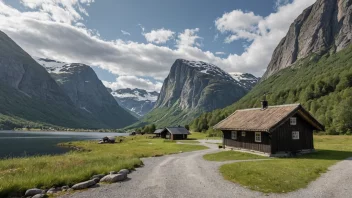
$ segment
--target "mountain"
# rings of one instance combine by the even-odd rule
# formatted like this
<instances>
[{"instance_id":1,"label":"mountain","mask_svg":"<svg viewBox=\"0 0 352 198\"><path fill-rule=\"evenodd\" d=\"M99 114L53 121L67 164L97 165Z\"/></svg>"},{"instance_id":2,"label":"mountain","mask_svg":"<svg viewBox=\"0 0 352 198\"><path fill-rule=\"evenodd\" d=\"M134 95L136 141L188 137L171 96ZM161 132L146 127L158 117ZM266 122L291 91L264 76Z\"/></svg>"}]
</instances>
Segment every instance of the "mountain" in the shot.
<instances>
[{"instance_id":1,"label":"mountain","mask_svg":"<svg viewBox=\"0 0 352 198\"><path fill-rule=\"evenodd\" d=\"M74 104L59 85L53 79L45 69L34 60L9 37L4 33L0 31L0 129L11 129L17 127L24 127L29 126L33 127L54 126L60 126L76 128L98 128L103 126L99 122L81 114Z\"/></svg>"},{"instance_id":2,"label":"mountain","mask_svg":"<svg viewBox=\"0 0 352 198\"><path fill-rule=\"evenodd\" d=\"M119 89L115 91L110 90L110 92L114 97L120 106L121 106L130 111L139 118L144 116L146 114L151 111L154 106L159 94L158 92L147 92L146 90L140 89L132 89L129 88L125 89Z\"/></svg>"},{"instance_id":3,"label":"mountain","mask_svg":"<svg viewBox=\"0 0 352 198\"><path fill-rule=\"evenodd\" d=\"M274 105L294 103L300 103L312 114L325 125L326 132L330 134L352 134L352 48L351 41L352 9L351 11L352 0L341 1L331 0L318 0L315 4L308 8L295 20L286 36L279 44L275 51L262 81L257 85L245 96L237 102L223 109L216 110L209 113L203 114L196 119L192 121L191 128L196 131L208 130L209 132L213 132L212 127L217 123L238 109L256 107L260 107L260 101L265 93L270 105Z\"/></svg>"},{"instance_id":4,"label":"mountain","mask_svg":"<svg viewBox=\"0 0 352 198\"><path fill-rule=\"evenodd\" d=\"M155 123L159 127L181 125L189 124L189 121L204 112L211 111L218 108L222 108L236 101L246 94L247 90L237 81L228 74L215 65L199 61L190 61L182 59L178 59L174 63L171 68L169 75L164 82L159 96L156 102L154 109L149 113L137 124L134 127L140 126L151 123Z\"/></svg>"},{"instance_id":5,"label":"mountain","mask_svg":"<svg viewBox=\"0 0 352 198\"><path fill-rule=\"evenodd\" d=\"M338 52L348 46L352 41L352 27L351 23L352 19L352 0L318 0L316 3L304 10L302 14L292 23L286 36L281 41L275 50L266 72L263 76L263 80L282 69L288 67L299 60L313 54L322 55L326 53L333 53Z\"/></svg>"},{"instance_id":6,"label":"mountain","mask_svg":"<svg viewBox=\"0 0 352 198\"><path fill-rule=\"evenodd\" d=\"M69 97L73 103L83 114L87 114L93 117L97 120L105 125L109 128L121 128L131 124L137 120L124 109L120 107L113 97L99 79L93 69L88 65L77 63L72 63L68 64L63 62L48 59L38 58L34 59L45 68Z\"/></svg>"},{"instance_id":7,"label":"mountain","mask_svg":"<svg viewBox=\"0 0 352 198\"><path fill-rule=\"evenodd\" d=\"M248 90L251 90L260 80L260 78L254 76L254 75L247 73L231 72L233 73L229 73L231 76L241 84L241 86Z\"/></svg>"}]
</instances>

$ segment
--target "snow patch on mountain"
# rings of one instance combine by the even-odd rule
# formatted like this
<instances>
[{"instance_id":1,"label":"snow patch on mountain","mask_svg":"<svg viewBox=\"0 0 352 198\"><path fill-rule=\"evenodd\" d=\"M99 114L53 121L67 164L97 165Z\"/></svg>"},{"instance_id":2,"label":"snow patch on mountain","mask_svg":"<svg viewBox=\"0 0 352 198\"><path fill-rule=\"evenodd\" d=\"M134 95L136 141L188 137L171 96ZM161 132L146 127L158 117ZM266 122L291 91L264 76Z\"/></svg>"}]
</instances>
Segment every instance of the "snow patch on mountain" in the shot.
<instances>
[{"instance_id":1,"label":"snow patch on mountain","mask_svg":"<svg viewBox=\"0 0 352 198\"><path fill-rule=\"evenodd\" d=\"M260 79L251 74L247 73L233 72L228 73L231 75L233 79L234 79L240 83L241 83L243 87L249 90L250 89L256 85Z\"/></svg>"}]
</instances>

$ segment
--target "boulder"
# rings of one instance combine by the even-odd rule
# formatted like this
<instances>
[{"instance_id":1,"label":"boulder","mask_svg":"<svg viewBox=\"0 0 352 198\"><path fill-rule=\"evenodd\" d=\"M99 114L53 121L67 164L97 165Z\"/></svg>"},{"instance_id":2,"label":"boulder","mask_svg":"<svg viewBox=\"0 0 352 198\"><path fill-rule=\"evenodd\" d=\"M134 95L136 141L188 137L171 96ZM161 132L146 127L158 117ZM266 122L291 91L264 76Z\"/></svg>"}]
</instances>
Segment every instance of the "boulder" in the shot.
<instances>
[{"instance_id":1,"label":"boulder","mask_svg":"<svg viewBox=\"0 0 352 198\"><path fill-rule=\"evenodd\" d=\"M104 177L100 180L100 182L113 183L120 181L123 181L126 177L126 175L122 174L111 174L113 175L108 175Z\"/></svg>"},{"instance_id":2,"label":"boulder","mask_svg":"<svg viewBox=\"0 0 352 198\"><path fill-rule=\"evenodd\" d=\"M117 171L110 171L110 175L117 174Z\"/></svg>"},{"instance_id":3,"label":"boulder","mask_svg":"<svg viewBox=\"0 0 352 198\"><path fill-rule=\"evenodd\" d=\"M44 198L49 197L45 194L37 194L32 197L33 198Z\"/></svg>"},{"instance_id":4,"label":"boulder","mask_svg":"<svg viewBox=\"0 0 352 198\"><path fill-rule=\"evenodd\" d=\"M67 191L69 188L69 186L62 186L61 189L63 191Z\"/></svg>"},{"instance_id":5,"label":"boulder","mask_svg":"<svg viewBox=\"0 0 352 198\"><path fill-rule=\"evenodd\" d=\"M39 194L42 194L43 192L43 190L36 188L32 188L34 189L28 189L25 193L25 197L32 196Z\"/></svg>"},{"instance_id":6,"label":"boulder","mask_svg":"<svg viewBox=\"0 0 352 198\"><path fill-rule=\"evenodd\" d=\"M45 193L50 194L54 194L61 191L61 188L53 188L55 187L51 188Z\"/></svg>"},{"instance_id":7,"label":"boulder","mask_svg":"<svg viewBox=\"0 0 352 198\"><path fill-rule=\"evenodd\" d=\"M129 174L130 171L127 169L122 169L117 173L120 174L124 175L125 179L126 179L128 174Z\"/></svg>"},{"instance_id":8,"label":"boulder","mask_svg":"<svg viewBox=\"0 0 352 198\"><path fill-rule=\"evenodd\" d=\"M91 178L91 180L97 181L95 182L97 183L106 175L102 174L97 174L99 175L93 175Z\"/></svg>"},{"instance_id":9,"label":"boulder","mask_svg":"<svg viewBox=\"0 0 352 198\"><path fill-rule=\"evenodd\" d=\"M72 189L77 190L85 189L95 185L97 183L93 180L90 180L76 184L72 186Z\"/></svg>"}]
</instances>

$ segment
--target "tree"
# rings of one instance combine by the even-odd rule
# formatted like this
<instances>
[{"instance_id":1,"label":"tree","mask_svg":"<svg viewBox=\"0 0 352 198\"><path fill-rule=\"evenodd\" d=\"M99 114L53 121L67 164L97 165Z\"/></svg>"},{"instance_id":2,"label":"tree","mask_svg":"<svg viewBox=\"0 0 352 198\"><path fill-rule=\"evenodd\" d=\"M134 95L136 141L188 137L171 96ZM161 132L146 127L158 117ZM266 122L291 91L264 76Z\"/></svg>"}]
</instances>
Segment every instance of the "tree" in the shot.
<instances>
[{"instance_id":1,"label":"tree","mask_svg":"<svg viewBox=\"0 0 352 198\"><path fill-rule=\"evenodd\" d=\"M189 125L185 125L184 127L188 130L190 129Z\"/></svg>"}]
</instances>

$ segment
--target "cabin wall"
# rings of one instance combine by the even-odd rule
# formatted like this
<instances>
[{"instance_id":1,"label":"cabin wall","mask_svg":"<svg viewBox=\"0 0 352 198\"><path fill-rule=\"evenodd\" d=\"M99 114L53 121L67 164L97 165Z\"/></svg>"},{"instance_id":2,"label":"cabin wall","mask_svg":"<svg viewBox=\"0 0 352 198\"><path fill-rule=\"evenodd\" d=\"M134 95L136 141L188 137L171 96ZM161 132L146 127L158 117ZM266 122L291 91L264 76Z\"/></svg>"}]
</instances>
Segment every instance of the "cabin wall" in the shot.
<instances>
[{"instance_id":1,"label":"cabin wall","mask_svg":"<svg viewBox=\"0 0 352 198\"><path fill-rule=\"evenodd\" d=\"M296 152L301 150L314 149L313 136L313 128L310 124L297 114L293 115L295 116L291 116L297 118L297 124L295 125L291 125L290 123L290 119L283 124L272 132L272 152L273 154L279 152ZM292 132L294 131L298 131L299 133L299 139L295 141L292 137Z\"/></svg>"},{"instance_id":2,"label":"cabin wall","mask_svg":"<svg viewBox=\"0 0 352 198\"><path fill-rule=\"evenodd\" d=\"M246 132L245 136L242 136L242 131L237 131L237 140L235 140L231 139L231 131L223 131L223 142L224 146L239 148L244 149L253 150L266 153L271 153L271 141L268 133L264 132L261 132L261 142L255 142L255 132L251 131L244 131Z\"/></svg>"},{"instance_id":3,"label":"cabin wall","mask_svg":"<svg viewBox=\"0 0 352 198\"><path fill-rule=\"evenodd\" d=\"M181 134L174 134L172 136L174 141L175 140L180 140L187 139L187 135Z\"/></svg>"}]
</instances>

